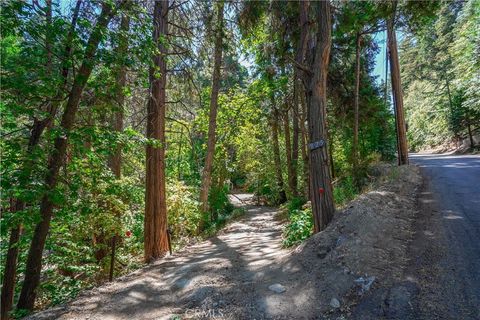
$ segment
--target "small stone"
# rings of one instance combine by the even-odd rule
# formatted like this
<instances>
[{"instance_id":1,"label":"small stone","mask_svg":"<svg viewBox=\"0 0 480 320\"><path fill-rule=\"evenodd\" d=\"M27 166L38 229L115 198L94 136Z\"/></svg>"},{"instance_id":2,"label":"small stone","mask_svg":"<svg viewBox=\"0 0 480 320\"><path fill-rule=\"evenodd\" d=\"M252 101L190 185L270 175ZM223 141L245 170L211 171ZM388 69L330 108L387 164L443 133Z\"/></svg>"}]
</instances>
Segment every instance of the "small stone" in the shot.
<instances>
[{"instance_id":1,"label":"small stone","mask_svg":"<svg viewBox=\"0 0 480 320\"><path fill-rule=\"evenodd\" d=\"M347 237L343 235L340 235L336 242L336 247L337 247L343 244L347 239Z\"/></svg>"},{"instance_id":2,"label":"small stone","mask_svg":"<svg viewBox=\"0 0 480 320\"><path fill-rule=\"evenodd\" d=\"M326 251L321 251L317 253L318 258L320 259L324 259L326 257L327 253Z\"/></svg>"},{"instance_id":3,"label":"small stone","mask_svg":"<svg viewBox=\"0 0 480 320\"><path fill-rule=\"evenodd\" d=\"M360 292L362 294L368 291L373 283L376 279L376 277L375 276L371 276L369 277L365 277L367 278L361 277L359 278L354 280L355 283L360 286L361 289Z\"/></svg>"},{"instance_id":4,"label":"small stone","mask_svg":"<svg viewBox=\"0 0 480 320\"><path fill-rule=\"evenodd\" d=\"M268 289L276 293L282 293L286 291L286 289L283 285L276 283L278 284L273 284L268 287Z\"/></svg>"},{"instance_id":5,"label":"small stone","mask_svg":"<svg viewBox=\"0 0 480 320\"><path fill-rule=\"evenodd\" d=\"M333 308L340 308L340 303L338 299L334 298L332 298L330 302L330 306Z\"/></svg>"},{"instance_id":6,"label":"small stone","mask_svg":"<svg viewBox=\"0 0 480 320\"><path fill-rule=\"evenodd\" d=\"M182 278L177 280L176 280L173 285L179 289L184 289L188 287L190 283L190 280L188 279Z\"/></svg>"}]
</instances>

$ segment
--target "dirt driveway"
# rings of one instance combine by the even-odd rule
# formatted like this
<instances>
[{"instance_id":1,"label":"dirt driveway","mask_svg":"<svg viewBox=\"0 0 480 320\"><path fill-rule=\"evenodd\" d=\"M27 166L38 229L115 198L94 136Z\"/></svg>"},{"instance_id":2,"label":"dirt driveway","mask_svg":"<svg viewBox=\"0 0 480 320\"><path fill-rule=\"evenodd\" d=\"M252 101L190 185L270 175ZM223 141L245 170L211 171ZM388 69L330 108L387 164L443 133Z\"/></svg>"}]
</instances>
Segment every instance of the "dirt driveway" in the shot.
<instances>
[{"instance_id":1,"label":"dirt driveway","mask_svg":"<svg viewBox=\"0 0 480 320\"><path fill-rule=\"evenodd\" d=\"M337 213L325 230L314 235L294 249L286 250L281 247L282 224L274 218L278 209L252 205L247 195L237 195L231 202L245 207L247 211L244 217L228 226L217 236L187 248L183 251L104 286L85 292L71 303L32 315L30 319L224 319L402 319L411 310L409 285L404 284L405 269L408 265L407 249L413 235L412 227L417 214L416 197L421 181L417 168L413 166L387 166L379 167L377 182L366 192L358 197Z\"/></svg>"},{"instance_id":2,"label":"dirt driveway","mask_svg":"<svg viewBox=\"0 0 480 320\"><path fill-rule=\"evenodd\" d=\"M136 319L233 318L233 314L238 315L238 308L258 308L258 300L266 300L275 293L267 288L272 284L266 280L273 277L265 268L274 265L274 261L289 252L281 248L281 224L274 220L275 208L250 205L250 195L240 194L231 199L234 204L246 206L247 212L243 218L231 224L218 235L208 240L189 247L148 267L121 278L112 283L86 292L69 304L32 315L29 319ZM262 305L268 309L268 303Z\"/></svg>"}]
</instances>

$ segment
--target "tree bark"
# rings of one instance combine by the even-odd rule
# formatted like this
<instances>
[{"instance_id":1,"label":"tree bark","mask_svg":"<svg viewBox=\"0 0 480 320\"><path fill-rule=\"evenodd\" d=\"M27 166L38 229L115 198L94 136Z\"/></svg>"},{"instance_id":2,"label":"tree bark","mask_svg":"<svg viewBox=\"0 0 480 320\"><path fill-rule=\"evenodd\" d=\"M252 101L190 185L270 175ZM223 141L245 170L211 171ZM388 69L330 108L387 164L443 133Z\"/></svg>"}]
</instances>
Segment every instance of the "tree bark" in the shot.
<instances>
[{"instance_id":1,"label":"tree bark","mask_svg":"<svg viewBox=\"0 0 480 320\"><path fill-rule=\"evenodd\" d=\"M314 53L310 76L308 80L308 92L307 96L308 116L309 137L310 183L312 211L314 219L314 232L318 232L324 229L333 217L334 211L333 195L331 182L330 171L328 160L328 141L326 123L327 119L326 110L327 104L326 89L328 68L331 44L331 7L329 1L316 2L319 27L317 35L317 41Z\"/></svg>"},{"instance_id":2,"label":"tree bark","mask_svg":"<svg viewBox=\"0 0 480 320\"><path fill-rule=\"evenodd\" d=\"M112 126L113 130L117 132L123 132L124 112L124 107L125 95L124 91L126 82L127 67L122 60L116 72L115 97L115 101L116 103ZM121 20L120 31L121 33L117 49L117 53L124 59L128 50L128 40L127 33L129 29L129 19L128 15L124 14ZM120 178L121 176L122 159L121 150L121 146L116 146L115 151L110 160L110 166L116 178Z\"/></svg>"},{"instance_id":3,"label":"tree bark","mask_svg":"<svg viewBox=\"0 0 480 320\"><path fill-rule=\"evenodd\" d=\"M117 68L116 75L115 94L116 108L113 119L113 130L119 133L123 131L124 109L124 104L125 96L124 92L126 81L127 68L124 62L122 60ZM128 40L127 33L129 29L129 15L123 14L121 19L119 44L118 45L117 51L121 58L124 59L128 50ZM114 174L117 179L121 179L122 163L121 145L117 145L113 154L110 159L110 166ZM118 233L111 238L111 253L109 277L109 281L113 281L115 259L116 245Z\"/></svg>"},{"instance_id":4,"label":"tree bark","mask_svg":"<svg viewBox=\"0 0 480 320\"><path fill-rule=\"evenodd\" d=\"M331 174L331 179L334 180L335 178L335 169L333 157L334 148L333 144L333 140L330 139L329 144L329 159Z\"/></svg>"},{"instance_id":5,"label":"tree bark","mask_svg":"<svg viewBox=\"0 0 480 320\"><path fill-rule=\"evenodd\" d=\"M279 141L279 133L278 127L279 117L278 110L273 106L271 123L272 133L272 137L274 161L274 166L275 168L279 200L278 198L279 203L284 203L287 199L284 187L280 154ZM272 101L273 103L273 98Z\"/></svg>"},{"instance_id":6,"label":"tree bark","mask_svg":"<svg viewBox=\"0 0 480 320\"><path fill-rule=\"evenodd\" d=\"M73 126L81 97L85 86L93 68L95 60L95 55L104 30L114 15L117 10L112 10L111 6L105 3L102 8L101 12L96 25L87 43L82 64L75 78L62 118L60 127L62 131L61 135L55 139L54 146L49 158L45 182L46 192L42 198L40 206L40 214L41 220L37 225L34 231L32 240L28 255L26 266L25 278L17 306L20 309L33 310L36 294L36 290L39 284L42 265L42 255L46 239L50 226L54 204L49 194L53 192L57 185L59 171L65 160L65 154L68 142L69 132Z\"/></svg>"},{"instance_id":7,"label":"tree bark","mask_svg":"<svg viewBox=\"0 0 480 320\"><path fill-rule=\"evenodd\" d=\"M397 45L396 36L394 28L394 23L395 9L391 19L387 19L387 31L390 65L392 88L394 102L397 131L398 164L402 165L408 164L408 149L406 135L406 128L403 101L403 94L401 82L400 69Z\"/></svg>"},{"instance_id":8,"label":"tree bark","mask_svg":"<svg viewBox=\"0 0 480 320\"><path fill-rule=\"evenodd\" d=\"M9 313L13 305L14 292L16 280L16 269L19 250L17 246L22 232L23 226L20 224L11 229L8 250L7 252L5 266L2 284L1 301L1 320L5 320L9 319ZM16 201L12 199L11 202L11 209L12 213L17 212L24 209L24 202L18 200Z\"/></svg>"},{"instance_id":9,"label":"tree bark","mask_svg":"<svg viewBox=\"0 0 480 320\"><path fill-rule=\"evenodd\" d=\"M353 140L352 153L353 175L354 183L358 188L360 185L359 178L358 157L359 159L358 146L359 124L359 100L360 78L360 64L361 34L357 32L356 37L356 55L355 74L354 109L354 117Z\"/></svg>"},{"instance_id":10,"label":"tree bark","mask_svg":"<svg viewBox=\"0 0 480 320\"><path fill-rule=\"evenodd\" d=\"M214 64L212 78L212 87L210 103L207 149L205 164L202 175L202 185L200 194L201 210L205 213L209 211L209 207L208 198L211 185L211 177L215 152L216 134L218 101L218 97L220 86L220 71L222 62L223 30L224 2L221 1L216 2L217 17L215 35ZM198 229L203 230L203 224Z\"/></svg>"},{"instance_id":11,"label":"tree bark","mask_svg":"<svg viewBox=\"0 0 480 320\"><path fill-rule=\"evenodd\" d=\"M301 148L303 163L304 193L307 198L310 198L309 159L307 149L307 130L305 126L307 116L306 95L307 80L308 76L301 67L304 65L308 34L309 32L309 26L308 15L309 1L301 1L297 3L300 5L299 12L299 22L300 36L296 51L295 61L296 63L295 74L295 78L302 81L302 85L298 85L298 94L302 108L300 121L301 141Z\"/></svg>"},{"instance_id":12,"label":"tree bark","mask_svg":"<svg viewBox=\"0 0 480 320\"><path fill-rule=\"evenodd\" d=\"M298 85L296 75L294 78L294 98L292 112L293 110L293 115L292 119L293 125L293 133L292 140L293 138L292 147L292 193L294 197L298 197L298 169L299 147L299 138L301 134L300 131L299 124L298 91Z\"/></svg>"},{"instance_id":13,"label":"tree bark","mask_svg":"<svg viewBox=\"0 0 480 320\"><path fill-rule=\"evenodd\" d=\"M288 180L288 184L290 191L292 195L296 196L294 172L292 156L292 149L290 133L290 125L288 109L283 111L283 121L284 129L285 143L287 166Z\"/></svg>"},{"instance_id":14,"label":"tree bark","mask_svg":"<svg viewBox=\"0 0 480 320\"><path fill-rule=\"evenodd\" d=\"M166 194L165 167L165 129L166 95L166 74L167 70L166 61L167 49L164 43L164 40L168 33L168 11L169 1L163 1L155 0L153 23L154 23L153 40L159 52L153 55L153 67L150 68L150 94L147 113L147 138L155 140L155 144L149 143L146 148L146 193L144 227L144 258L147 263L164 256L168 250L167 221Z\"/></svg>"},{"instance_id":15,"label":"tree bark","mask_svg":"<svg viewBox=\"0 0 480 320\"><path fill-rule=\"evenodd\" d=\"M298 83L302 78L303 71L301 67L304 63L308 32L308 13L309 1L299 1L299 17L298 21L300 32L300 36L295 54L295 61L296 67L294 73L294 103L293 110L294 114L293 123L293 148L292 159L294 167L294 171L291 173L294 175L293 184L294 189L293 193L294 197L298 195L298 183L297 179L298 155L298 139L301 132L302 138L302 157L304 161L308 162L308 158L306 155L305 145L306 147L305 137L303 136L305 127L305 119L302 117L302 122L299 129L298 118L299 120L298 107L299 97L304 97L303 90L300 90L301 84ZM304 195L308 197L308 175L304 174L305 179L307 179L305 188L306 194ZM303 102L303 98L299 100ZM302 110L302 116L304 115Z\"/></svg>"},{"instance_id":16,"label":"tree bark","mask_svg":"<svg viewBox=\"0 0 480 320\"><path fill-rule=\"evenodd\" d=\"M468 132L470 143L470 147L472 150L475 146L473 138L473 135L471 127L471 122L467 120L467 126ZM468 115L467 118L468 120Z\"/></svg>"},{"instance_id":17,"label":"tree bark","mask_svg":"<svg viewBox=\"0 0 480 320\"><path fill-rule=\"evenodd\" d=\"M303 164L304 189L304 194L307 199L310 199L310 191L309 162L308 149L307 145L308 137L308 131L305 125L307 118L306 94L304 90L302 90L300 93L301 108L302 108L300 125L301 131L301 148Z\"/></svg>"}]
</instances>

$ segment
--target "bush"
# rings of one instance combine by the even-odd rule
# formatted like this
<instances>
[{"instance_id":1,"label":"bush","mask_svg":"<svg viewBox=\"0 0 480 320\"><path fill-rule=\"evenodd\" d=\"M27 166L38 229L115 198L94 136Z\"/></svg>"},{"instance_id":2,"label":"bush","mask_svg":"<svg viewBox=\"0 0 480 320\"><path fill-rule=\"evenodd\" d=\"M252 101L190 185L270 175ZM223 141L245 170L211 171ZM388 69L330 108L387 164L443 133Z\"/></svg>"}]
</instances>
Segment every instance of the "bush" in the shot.
<instances>
[{"instance_id":1,"label":"bush","mask_svg":"<svg viewBox=\"0 0 480 320\"><path fill-rule=\"evenodd\" d=\"M337 205L341 206L343 205L354 198L358 192L354 184L353 179L352 177L348 176L337 183L334 188L333 191L334 200Z\"/></svg>"},{"instance_id":2,"label":"bush","mask_svg":"<svg viewBox=\"0 0 480 320\"><path fill-rule=\"evenodd\" d=\"M300 197L295 197L297 198L292 198L287 204L287 208L289 213L291 213L295 211L296 210L300 210L302 207L306 202L306 201L304 198Z\"/></svg>"},{"instance_id":3,"label":"bush","mask_svg":"<svg viewBox=\"0 0 480 320\"><path fill-rule=\"evenodd\" d=\"M174 239L177 240L186 237L196 235L198 226L201 218L201 214L199 210L199 203L195 199L196 191L191 187L186 186L182 181L175 180L168 183L167 191L168 190L167 202L168 214L168 221L169 227L173 234Z\"/></svg>"},{"instance_id":4,"label":"bush","mask_svg":"<svg viewBox=\"0 0 480 320\"><path fill-rule=\"evenodd\" d=\"M283 244L286 248L297 244L301 242L310 237L313 231L313 218L311 208L308 208L303 210L294 210L289 214L289 218L290 222L285 228L283 232L283 238L284 236Z\"/></svg>"},{"instance_id":5,"label":"bush","mask_svg":"<svg viewBox=\"0 0 480 320\"><path fill-rule=\"evenodd\" d=\"M209 200L210 210L213 216L217 217L222 214L229 213L233 210L233 205L229 201L228 195L229 189L227 185L219 186L212 186L209 195Z\"/></svg>"}]
</instances>

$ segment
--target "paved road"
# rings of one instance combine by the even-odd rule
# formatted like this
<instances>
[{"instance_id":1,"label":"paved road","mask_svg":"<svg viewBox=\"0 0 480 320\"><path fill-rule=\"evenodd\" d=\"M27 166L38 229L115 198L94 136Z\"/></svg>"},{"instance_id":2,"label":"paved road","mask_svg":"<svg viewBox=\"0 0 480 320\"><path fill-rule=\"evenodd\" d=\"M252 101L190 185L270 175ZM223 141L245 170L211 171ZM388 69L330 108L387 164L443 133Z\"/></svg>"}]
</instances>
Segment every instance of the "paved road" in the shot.
<instances>
[{"instance_id":1,"label":"paved road","mask_svg":"<svg viewBox=\"0 0 480 320\"><path fill-rule=\"evenodd\" d=\"M411 162L420 166L425 179L425 183L419 199L420 211L416 224L416 232L410 250L412 260L407 273L419 284L419 294L412 300L413 318L418 319L480 319L480 156L467 156L412 154Z\"/></svg>"}]
</instances>

